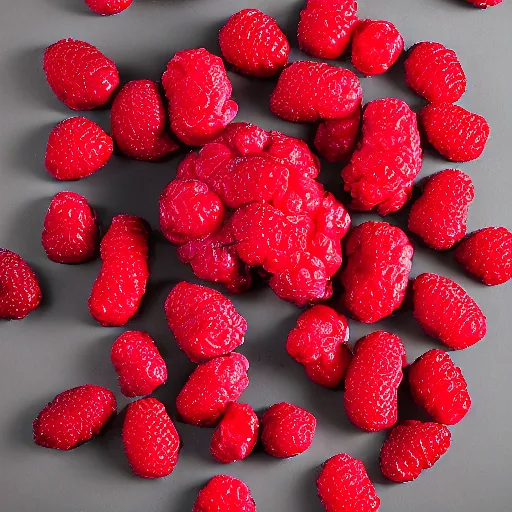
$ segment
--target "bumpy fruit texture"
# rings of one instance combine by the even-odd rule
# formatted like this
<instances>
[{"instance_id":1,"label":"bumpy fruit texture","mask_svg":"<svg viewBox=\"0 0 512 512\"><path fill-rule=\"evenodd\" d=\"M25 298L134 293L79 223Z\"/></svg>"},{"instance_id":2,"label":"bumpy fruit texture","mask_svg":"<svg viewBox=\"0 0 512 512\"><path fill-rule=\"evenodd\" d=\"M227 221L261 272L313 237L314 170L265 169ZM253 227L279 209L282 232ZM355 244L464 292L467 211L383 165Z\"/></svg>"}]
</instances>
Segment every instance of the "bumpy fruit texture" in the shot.
<instances>
[{"instance_id":1,"label":"bumpy fruit texture","mask_svg":"<svg viewBox=\"0 0 512 512\"><path fill-rule=\"evenodd\" d=\"M183 143L194 146L202 145L212 140L221 133L237 114L238 106L236 102L230 99L232 92L232 88L221 58L210 53L203 48L180 51L169 62L162 78L162 82L169 104L169 113L172 130Z\"/></svg>"},{"instance_id":2,"label":"bumpy fruit texture","mask_svg":"<svg viewBox=\"0 0 512 512\"><path fill-rule=\"evenodd\" d=\"M251 495L249 487L243 481L227 475L217 475L210 480L206 486L201 489L196 500L193 507L192 512L256 512L256 505Z\"/></svg>"},{"instance_id":3,"label":"bumpy fruit texture","mask_svg":"<svg viewBox=\"0 0 512 512\"><path fill-rule=\"evenodd\" d=\"M346 454L338 454L327 460L323 465L322 470L317 480L317 492L326 512L377 512L380 505L380 500L362 462Z\"/></svg>"},{"instance_id":4,"label":"bumpy fruit texture","mask_svg":"<svg viewBox=\"0 0 512 512\"><path fill-rule=\"evenodd\" d=\"M415 480L425 469L431 468L450 447L451 435L447 427L436 423L425 423L411 420L395 427L391 432L382 447L380 455L380 464L383 475L390 480L399 483Z\"/></svg>"},{"instance_id":5,"label":"bumpy fruit texture","mask_svg":"<svg viewBox=\"0 0 512 512\"><path fill-rule=\"evenodd\" d=\"M180 438L172 421L161 402L154 398L142 398L129 404L127 410L122 430L122 438L126 455L133 472L137 475L144 478L159 478L164 477L172 473L178 461L180 446Z\"/></svg>"},{"instance_id":6,"label":"bumpy fruit texture","mask_svg":"<svg viewBox=\"0 0 512 512\"><path fill-rule=\"evenodd\" d=\"M39 306L42 296L38 280L36 275L22 257L17 254L6 249L0 249L0 319L10 320L12 319L19 320L24 318L31 312Z\"/></svg>"},{"instance_id":7,"label":"bumpy fruit texture","mask_svg":"<svg viewBox=\"0 0 512 512\"><path fill-rule=\"evenodd\" d=\"M47 48L44 54L44 61L43 66L48 83L55 95L70 108L74 110L89 110L104 105L109 99L119 83L119 76L115 63L102 54L97 48L86 42L72 39L62 39Z\"/></svg>"},{"instance_id":8,"label":"bumpy fruit texture","mask_svg":"<svg viewBox=\"0 0 512 512\"><path fill-rule=\"evenodd\" d=\"M219 33L219 43L222 54L226 61L236 67L241 73L258 77L269 77L275 75L280 69L286 65L290 51L290 46L286 37L273 18L256 9L244 9L232 15Z\"/></svg>"},{"instance_id":9,"label":"bumpy fruit texture","mask_svg":"<svg viewBox=\"0 0 512 512\"><path fill-rule=\"evenodd\" d=\"M407 365L405 350L399 337L384 331L377 331L359 340L354 349L354 357L346 373L344 403L348 418L356 426L368 432L380 431L391 427L397 422L398 413L397 392L403 377L402 368Z\"/></svg>"},{"instance_id":10,"label":"bumpy fruit texture","mask_svg":"<svg viewBox=\"0 0 512 512\"><path fill-rule=\"evenodd\" d=\"M455 259L466 271L479 279L485 284L489 286L494 286L502 284L506 282L512 278L512 233L504 227L488 227L470 234L467 239L463 240L457 248L455 252Z\"/></svg>"},{"instance_id":11,"label":"bumpy fruit texture","mask_svg":"<svg viewBox=\"0 0 512 512\"><path fill-rule=\"evenodd\" d=\"M409 230L421 237L424 242L430 247L437 250L446 250L451 248L466 235L468 209L474 198L474 188L471 178L462 171L449 169L435 174L429 178L424 188L422 196L414 203L410 211L408 223Z\"/></svg>"},{"instance_id":12,"label":"bumpy fruit texture","mask_svg":"<svg viewBox=\"0 0 512 512\"><path fill-rule=\"evenodd\" d=\"M304 453L312 444L317 424L316 419L312 414L305 410L289 403L282 402L269 407L262 417L261 434L262 445L265 451L272 456L280 458L289 458Z\"/></svg>"},{"instance_id":13,"label":"bumpy fruit texture","mask_svg":"<svg viewBox=\"0 0 512 512\"><path fill-rule=\"evenodd\" d=\"M345 188L352 196L351 206L354 210L363 211L377 210L379 214L384 215L400 210L412 194L413 183L422 166L422 153L416 115L405 102L392 98L386 98L373 101L367 104L363 113L362 138L348 165L343 170L341 174Z\"/></svg>"},{"instance_id":14,"label":"bumpy fruit texture","mask_svg":"<svg viewBox=\"0 0 512 512\"><path fill-rule=\"evenodd\" d=\"M232 353L230 355L218 357L198 366L190 376L177 398L176 404L179 415L185 423L201 426L209 426L213 424L221 417L229 403L237 400L250 383L247 374L249 367L249 362L242 354Z\"/></svg>"},{"instance_id":15,"label":"bumpy fruit texture","mask_svg":"<svg viewBox=\"0 0 512 512\"><path fill-rule=\"evenodd\" d=\"M247 404L239 404L235 402L231 402L227 407L223 416L219 424L213 433L210 448L212 456L218 461L222 463L233 463L244 459L248 457L254 449L258 439L259 425L258 417L251 406Z\"/></svg>"},{"instance_id":16,"label":"bumpy fruit texture","mask_svg":"<svg viewBox=\"0 0 512 512\"><path fill-rule=\"evenodd\" d=\"M116 412L117 406L114 394L105 388L88 384L65 391L56 396L52 401L45 406L33 423L33 439L36 444L44 447L62 450L70 450L98 435L112 415Z\"/></svg>"},{"instance_id":17,"label":"bumpy fruit texture","mask_svg":"<svg viewBox=\"0 0 512 512\"><path fill-rule=\"evenodd\" d=\"M438 349L434 349L425 353L412 364L409 370L409 382L411 394L418 405L424 408L435 421L447 425L455 425L464 418L471 408L471 400L466 383L460 368L456 367L448 353Z\"/></svg>"},{"instance_id":18,"label":"bumpy fruit texture","mask_svg":"<svg viewBox=\"0 0 512 512\"><path fill-rule=\"evenodd\" d=\"M348 262L341 275L341 280L344 290L342 297L342 302L354 318L365 323L374 323L392 314L402 303L405 296L414 250L405 233L399 228L384 222L365 222L354 229L348 236L345 248Z\"/></svg>"},{"instance_id":19,"label":"bumpy fruit texture","mask_svg":"<svg viewBox=\"0 0 512 512\"><path fill-rule=\"evenodd\" d=\"M414 280L413 289L414 316L428 335L440 340L444 344L455 350L464 349L477 343L486 335L486 318L474 300L458 284L447 278L435 274L423 273Z\"/></svg>"},{"instance_id":20,"label":"bumpy fruit texture","mask_svg":"<svg viewBox=\"0 0 512 512\"><path fill-rule=\"evenodd\" d=\"M103 16L115 15L125 10L132 4L132 0L85 0L86 5L94 12Z\"/></svg>"},{"instance_id":21,"label":"bumpy fruit texture","mask_svg":"<svg viewBox=\"0 0 512 512\"><path fill-rule=\"evenodd\" d=\"M136 314L145 291L149 273L147 258L148 225L143 219L129 215L118 215L112 220L112 224L101 242L100 251L102 262L100 273L93 286L89 301L89 309L92 316L101 324L105 326L123 326Z\"/></svg>"},{"instance_id":22,"label":"bumpy fruit texture","mask_svg":"<svg viewBox=\"0 0 512 512\"><path fill-rule=\"evenodd\" d=\"M503 0L465 0L477 7L484 9L501 4Z\"/></svg>"}]
</instances>

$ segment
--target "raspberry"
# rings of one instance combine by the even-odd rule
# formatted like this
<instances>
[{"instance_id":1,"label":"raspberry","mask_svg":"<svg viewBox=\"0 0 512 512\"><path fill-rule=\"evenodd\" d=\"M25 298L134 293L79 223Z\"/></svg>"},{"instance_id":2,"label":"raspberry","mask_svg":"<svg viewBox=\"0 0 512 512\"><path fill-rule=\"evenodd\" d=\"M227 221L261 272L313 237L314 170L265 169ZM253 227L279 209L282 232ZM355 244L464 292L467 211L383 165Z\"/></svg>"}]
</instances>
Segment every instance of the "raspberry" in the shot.
<instances>
[{"instance_id":1,"label":"raspberry","mask_svg":"<svg viewBox=\"0 0 512 512\"><path fill-rule=\"evenodd\" d=\"M362 462L346 454L338 454L327 460L323 465L322 470L317 480L317 492L326 512L376 512L380 505L380 500Z\"/></svg>"},{"instance_id":2,"label":"raspberry","mask_svg":"<svg viewBox=\"0 0 512 512\"><path fill-rule=\"evenodd\" d=\"M404 299L411 267L414 250L407 237L401 229L384 222L365 222L355 228L349 236L345 247L348 263L341 275L341 282L344 288L342 299L343 304L357 320L367 323L374 323L391 314L400 307Z\"/></svg>"},{"instance_id":3,"label":"raspberry","mask_svg":"<svg viewBox=\"0 0 512 512\"><path fill-rule=\"evenodd\" d=\"M454 425L461 421L469 411L471 406L471 399L467 389L467 385L460 368L456 367L448 353L438 349L434 349L425 353L412 364L409 370L409 385L414 400L427 411L434 421L447 425Z\"/></svg>"},{"instance_id":4,"label":"raspberry","mask_svg":"<svg viewBox=\"0 0 512 512\"><path fill-rule=\"evenodd\" d=\"M149 80L136 80L127 83L120 91L113 102L111 112L111 125L112 135L121 152L130 157L140 160L152 161L161 159L166 155L176 150L178 146L172 141L166 130L166 114L157 84Z\"/></svg>"},{"instance_id":5,"label":"raspberry","mask_svg":"<svg viewBox=\"0 0 512 512\"><path fill-rule=\"evenodd\" d=\"M398 59L404 48L404 42L403 38L397 29L391 22L379 20L378 21L366 19L358 22L353 35L352 46L352 62L356 69L367 76L371 76L381 74L387 71Z\"/></svg>"},{"instance_id":6,"label":"raspberry","mask_svg":"<svg viewBox=\"0 0 512 512\"><path fill-rule=\"evenodd\" d=\"M300 49L305 53L318 58L335 59L342 55L350 42L355 27L357 23L357 4L355 0L307 0L305 9L301 12L297 35Z\"/></svg>"},{"instance_id":7,"label":"raspberry","mask_svg":"<svg viewBox=\"0 0 512 512\"><path fill-rule=\"evenodd\" d=\"M203 48L179 51L168 64L162 78L162 82L169 104L169 112L172 130L183 143L190 145L202 145L214 139L236 116L238 109L237 103L231 99L232 88L221 58L210 53Z\"/></svg>"},{"instance_id":8,"label":"raspberry","mask_svg":"<svg viewBox=\"0 0 512 512\"><path fill-rule=\"evenodd\" d=\"M429 178L424 188L422 196L414 203L410 211L408 223L409 230L420 236L425 243L430 247L437 250L446 250L451 248L466 235L467 228L466 224L469 205L474 199L474 187L470 177L462 171L449 169L437 173Z\"/></svg>"},{"instance_id":9,"label":"raspberry","mask_svg":"<svg viewBox=\"0 0 512 512\"><path fill-rule=\"evenodd\" d=\"M169 326L179 346L193 362L204 362L216 357L230 353L244 342L244 335L247 329L247 322L236 310L232 302L217 291L198 285L181 282L174 287L169 294L165 303L165 310Z\"/></svg>"},{"instance_id":10,"label":"raspberry","mask_svg":"<svg viewBox=\"0 0 512 512\"><path fill-rule=\"evenodd\" d=\"M129 215L118 215L113 220L111 226L102 241L100 247L102 265L100 273L93 286L89 301L89 309L92 316L101 324L105 326L123 326L136 314L145 291L149 273L147 261L147 250L148 226L143 219Z\"/></svg>"},{"instance_id":11,"label":"raspberry","mask_svg":"<svg viewBox=\"0 0 512 512\"><path fill-rule=\"evenodd\" d=\"M50 175L59 180L77 180L89 176L105 165L111 157L113 150L113 140L97 124L83 117L76 117L64 120L53 129L49 137L45 159L45 166Z\"/></svg>"},{"instance_id":12,"label":"raspberry","mask_svg":"<svg viewBox=\"0 0 512 512\"><path fill-rule=\"evenodd\" d=\"M383 475L390 480L400 483L415 480L423 470L431 468L450 447L451 434L447 427L434 423L425 423L410 420L394 428L382 447L380 455L380 464Z\"/></svg>"},{"instance_id":13,"label":"raspberry","mask_svg":"<svg viewBox=\"0 0 512 512\"><path fill-rule=\"evenodd\" d=\"M317 305L305 312L298 318L296 327L289 333L286 345L287 353L299 363L304 365L308 377L317 384L330 388L336 388L341 384L352 357L351 351L347 344L349 333L348 323L344 316L337 313L327 306Z\"/></svg>"},{"instance_id":14,"label":"raspberry","mask_svg":"<svg viewBox=\"0 0 512 512\"><path fill-rule=\"evenodd\" d=\"M312 444L316 428L316 419L312 414L305 410L289 403L282 402L273 405L267 409L262 418L261 435L262 443L264 448L267 453L275 457L282 458L289 458L304 453Z\"/></svg>"},{"instance_id":15,"label":"raspberry","mask_svg":"<svg viewBox=\"0 0 512 512\"><path fill-rule=\"evenodd\" d=\"M208 426L214 424L225 411L229 403L237 400L249 384L247 373L249 366L249 362L243 355L236 353L231 354L213 359L203 364L198 365L178 395L176 404L179 415L185 423L201 426Z\"/></svg>"},{"instance_id":16,"label":"raspberry","mask_svg":"<svg viewBox=\"0 0 512 512\"><path fill-rule=\"evenodd\" d=\"M410 49L405 64L405 80L408 86L431 103L445 102L454 103L462 97L466 90L466 77L456 53L438 42L419 42Z\"/></svg>"},{"instance_id":17,"label":"raspberry","mask_svg":"<svg viewBox=\"0 0 512 512\"><path fill-rule=\"evenodd\" d=\"M49 259L59 263L80 263L91 259L96 253L98 234L95 214L85 197L72 192L59 192L52 200L45 217L42 238L42 244Z\"/></svg>"},{"instance_id":18,"label":"raspberry","mask_svg":"<svg viewBox=\"0 0 512 512\"><path fill-rule=\"evenodd\" d=\"M253 409L250 405L231 402L226 408L224 415L214 432L212 437L210 449L212 456L218 461L224 463L232 463L247 458L253 450L256 444L258 438L259 422L258 418Z\"/></svg>"},{"instance_id":19,"label":"raspberry","mask_svg":"<svg viewBox=\"0 0 512 512\"><path fill-rule=\"evenodd\" d=\"M37 277L24 259L15 253L5 249L0 249L0 319L4 319L9 320L14 319L19 320L24 318L32 311L38 307L42 297L41 291Z\"/></svg>"},{"instance_id":20,"label":"raspberry","mask_svg":"<svg viewBox=\"0 0 512 512\"><path fill-rule=\"evenodd\" d=\"M86 5L94 12L103 16L115 15L127 9L132 4L132 0L85 0Z\"/></svg>"},{"instance_id":21,"label":"raspberry","mask_svg":"<svg viewBox=\"0 0 512 512\"><path fill-rule=\"evenodd\" d=\"M244 482L228 475L217 475L210 480L207 485L200 490L196 501L191 512L218 512L222 511L229 512L256 512L256 505L251 495L250 489Z\"/></svg>"},{"instance_id":22,"label":"raspberry","mask_svg":"<svg viewBox=\"0 0 512 512\"><path fill-rule=\"evenodd\" d=\"M89 110L103 105L107 102L119 83L119 77L117 69L114 63L104 55L95 47L86 42L72 39L62 39L47 48L44 54L44 61L43 66L48 83L56 96L70 108L74 110Z\"/></svg>"},{"instance_id":23,"label":"raspberry","mask_svg":"<svg viewBox=\"0 0 512 512\"><path fill-rule=\"evenodd\" d=\"M127 331L117 338L111 349L111 360L115 370L118 375L121 392L128 397L144 396L150 394L167 380L167 367L152 339L147 333L139 331Z\"/></svg>"},{"instance_id":24,"label":"raspberry","mask_svg":"<svg viewBox=\"0 0 512 512\"><path fill-rule=\"evenodd\" d=\"M427 104L419 113L419 120L425 131L428 140L435 149L448 160L456 162L465 162L474 160L480 157L484 150L490 133L490 128L484 117L470 112L459 106L448 103Z\"/></svg>"},{"instance_id":25,"label":"raspberry","mask_svg":"<svg viewBox=\"0 0 512 512\"><path fill-rule=\"evenodd\" d=\"M391 427L397 422L397 392L403 376L402 368L407 364L405 350L399 337L384 331L378 331L361 338L355 345L353 359L346 373L344 402L347 415L350 421L356 426L368 432L373 432L383 430Z\"/></svg>"},{"instance_id":26,"label":"raspberry","mask_svg":"<svg viewBox=\"0 0 512 512\"><path fill-rule=\"evenodd\" d=\"M501 4L503 0L465 0L477 7L484 9Z\"/></svg>"},{"instance_id":27,"label":"raspberry","mask_svg":"<svg viewBox=\"0 0 512 512\"><path fill-rule=\"evenodd\" d=\"M493 286L503 284L512 278L512 233L504 227L488 227L470 234L468 238L462 241L455 251L455 259L467 272L475 276L488 286Z\"/></svg>"},{"instance_id":28,"label":"raspberry","mask_svg":"<svg viewBox=\"0 0 512 512\"><path fill-rule=\"evenodd\" d=\"M244 9L232 15L219 33L219 41L222 54L227 61L238 69L241 73L258 77L269 77L275 75L280 69L286 65L290 51L290 46L286 37L273 18L256 9Z\"/></svg>"},{"instance_id":29,"label":"raspberry","mask_svg":"<svg viewBox=\"0 0 512 512\"><path fill-rule=\"evenodd\" d=\"M180 446L180 439L172 420L168 415L163 404L156 399L151 397L137 400L128 405L122 431L122 436L124 447L130 466L136 475L146 478L159 478L164 477L172 473L178 461Z\"/></svg>"},{"instance_id":30,"label":"raspberry","mask_svg":"<svg viewBox=\"0 0 512 512\"><path fill-rule=\"evenodd\" d=\"M456 283L449 279L436 274L423 273L414 280L413 289L414 316L428 335L438 339L446 345L455 350L463 349L478 343L486 334L486 318L474 300Z\"/></svg>"},{"instance_id":31,"label":"raspberry","mask_svg":"<svg viewBox=\"0 0 512 512\"><path fill-rule=\"evenodd\" d=\"M89 440L98 435L112 415L116 412L117 406L114 394L105 388L88 384L62 392L44 407L33 423L33 439L36 444L44 447L62 450L69 450Z\"/></svg>"}]
</instances>

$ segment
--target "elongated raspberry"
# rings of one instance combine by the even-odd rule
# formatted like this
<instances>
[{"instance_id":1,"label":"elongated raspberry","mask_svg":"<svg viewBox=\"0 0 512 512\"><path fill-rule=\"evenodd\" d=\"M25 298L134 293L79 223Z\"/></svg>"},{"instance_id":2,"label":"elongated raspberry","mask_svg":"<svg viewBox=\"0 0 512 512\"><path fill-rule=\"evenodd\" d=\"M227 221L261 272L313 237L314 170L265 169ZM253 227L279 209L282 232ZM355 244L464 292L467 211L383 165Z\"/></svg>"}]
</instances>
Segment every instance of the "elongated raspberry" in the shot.
<instances>
[{"instance_id":1,"label":"elongated raspberry","mask_svg":"<svg viewBox=\"0 0 512 512\"><path fill-rule=\"evenodd\" d=\"M487 9L485 8L490 7L495 6L500 4L504 1L502 0L465 0L468 2L482 9Z\"/></svg>"},{"instance_id":2,"label":"elongated raspberry","mask_svg":"<svg viewBox=\"0 0 512 512\"><path fill-rule=\"evenodd\" d=\"M256 505L251 495L249 487L242 481L230 476L224 475L217 475L210 480L206 486L201 489L191 512L214 512L227 511L240 512L256 512Z\"/></svg>"},{"instance_id":3,"label":"elongated raspberry","mask_svg":"<svg viewBox=\"0 0 512 512\"><path fill-rule=\"evenodd\" d=\"M106 16L115 15L127 9L132 4L132 0L85 0L86 5L94 12L101 15Z\"/></svg>"}]
</instances>

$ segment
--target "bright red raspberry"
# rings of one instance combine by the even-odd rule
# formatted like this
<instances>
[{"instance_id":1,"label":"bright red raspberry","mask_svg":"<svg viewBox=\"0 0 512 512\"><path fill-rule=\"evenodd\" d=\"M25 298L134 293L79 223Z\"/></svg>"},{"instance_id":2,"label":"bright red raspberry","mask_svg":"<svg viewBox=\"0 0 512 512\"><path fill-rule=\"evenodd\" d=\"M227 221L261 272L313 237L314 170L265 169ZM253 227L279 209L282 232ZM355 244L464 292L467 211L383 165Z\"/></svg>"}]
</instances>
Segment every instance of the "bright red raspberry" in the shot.
<instances>
[{"instance_id":1,"label":"bright red raspberry","mask_svg":"<svg viewBox=\"0 0 512 512\"><path fill-rule=\"evenodd\" d=\"M362 462L346 454L337 454L323 464L322 470L317 480L317 492L326 512L377 512L380 505L380 500Z\"/></svg>"},{"instance_id":2,"label":"bright red raspberry","mask_svg":"<svg viewBox=\"0 0 512 512\"><path fill-rule=\"evenodd\" d=\"M504 227L488 227L472 233L471 233L468 238L462 241L455 251L455 259L467 272L475 276L488 286L494 286L502 284L506 282L512 278L512 233Z\"/></svg>"},{"instance_id":3,"label":"bright red raspberry","mask_svg":"<svg viewBox=\"0 0 512 512\"><path fill-rule=\"evenodd\" d=\"M39 306L42 296L38 280L36 275L23 258L17 254L6 249L0 249L0 319L12 320L11 319L19 320L24 318L31 312Z\"/></svg>"},{"instance_id":4,"label":"bright red raspberry","mask_svg":"<svg viewBox=\"0 0 512 512\"><path fill-rule=\"evenodd\" d=\"M438 339L446 345L455 350L463 349L478 343L486 334L486 318L474 300L467 294L465 290L452 280L436 274L425 273L420 275L414 280L413 289L414 316L428 335Z\"/></svg>"},{"instance_id":5,"label":"bright red raspberry","mask_svg":"<svg viewBox=\"0 0 512 512\"><path fill-rule=\"evenodd\" d=\"M451 248L466 235L467 227L467 216L469 207L474 197L474 188L471 178L462 171L449 169L436 173L428 179L421 196L413 205L410 211L408 223L409 230L421 237L428 246L436 250L446 250Z\"/></svg>"},{"instance_id":6,"label":"bright red raspberry","mask_svg":"<svg viewBox=\"0 0 512 512\"><path fill-rule=\"evenodd\" d=\"M397 392L403 377L402 368L407 365L405 350L399 337L384 331L378 331L361 338L355 345L353 359L346 373L344 403L348 418L356 426L368 432L380 431L391 427L397 422L398 413Z\"/></svg>"},{"instance_id":7,"label":"bright red raspberry","mask_svg":"<svg viewBox=\"0 0 512 512\"><path fill-rule=\"evenodd\" d=\"M465 0L477 7L484 9L501 4L503 0Z\"/></svg>"},{"instance_id":8,"label":"bright red raspberry","mask_svg":"<svg viewBox=\"0 0 512 512\"><path fill-rule=\"evenodd\" d=\"M47 48L44 54L44 62L43 66L48 83L58 99L65 103L68 107L74 110L89 110L103 105L107 102L119 83L119 76L115 63L102 54L97 48L83 41L68 39L62 39Z\"/></svg>"},{"instance_id":9,"label":"bright red raspberry","mask_svg":"<svg viewBox=\"0 0 512 512\"><path fill-rule=\"evenodd\" d=\"M115 15L127 9L132 4L132 0L85 0L86 5L94 12L103 16Z\"/></svg>"},{"instance_id":10,"label":"bright red raspberry","mask_svg":"<svg viewBox=\"0 0 512 512\"><path fill-rule=\"evenodd\" d=\"M169 104L169 112L172 130L183 143L190 145L202 145L212 140L221 133L237 114L238 106L236 102L230 99L232 92L232 88L221 58L210 53L204 48L179 51L169 62L162 78L162 82Z\"/></svg>"},{"instance_id":11,"label":"bright red raspberry","mask_svg":"<svg viewBox=\"0 0 512 512\"><path fill-rule=\"evenodd\" d=\"M167 380L167 367L154 342L147 333L140 331L127 331L117 338L111 349L111 361L118 376L121 392L128 397L136 397L150 394Z\"/></svg>"},{"instance_id":12,"label":"bright red raspberry","mask_svg":"<svg viewBox=\"0 0 512 512\"><path fill-rule=\"evenodd\" d=\"M227 475L217 475L210 480L207 485L200 490L196 501L191 512L256 512L256 505L251 495L249 487L242 481Z\"/></svg>"},{"instance_id":13,"label":"bright red raspberry","mask_svg":"<svg viewBox=\"0 0 512 512\"><path fill-rule=\"evenodd\" d=\"M247 374L249 367L249 362L243 355L236 353L231 354L213 359L203 364L198 365L178 395L176 404L179 415L185 423L201 426L209 426L213 424L221 417L229 403L237 400L250 383Z\"/></svg>"},{"instance_id":14,"label":"bright red raspberry","mask_svg":"<svg viewBox=\"0 0 512 512\"><path fill-rule=\"evenodd\" d=\"M103 239L100 246L100 252L102 263L101 271L93 286L89 301L89 309L92 316L101 324L105 326L123 326L136 314L145 291L149 273L147 258L148 225L143 219L129 215L118 215L113 219L110 227Z\"/></svg>"},{"instance_id":15,"label":"bright red raspberry","mask_svg":"<svg viewBox=\"0 0 512 512\"><path fill-rule=\"evenodd\" d=\"M458 162L465 162L474 160L480 157L484 150L490 133L490 128L484 117L470 112L459 106L448 103L427 104L419 113L419 120L431 145L449 161Z\"/></svg>"},{"instance_id":16,"label":"bright red raspberry","mask_svg":"<svg viewBox=\"0 0 512 512\"><path fill-rule=\"evenodd\" d=\"M113 142L110 136L105 133L103 129L93 122L83 117L76 117L64 120L55 127L50 134L46 150L45 163L46 168L50 175L59 180L77 180L92 174L105 165L111 157L113 150Z\"/></svg>"},{"instance_id":17,"label":"bright red raspberry","mask_svg":"<svg viewBox=\"0 0 512 512\"><path fill-rule=\"evenodd\" d=\"M405 64L405 79L408 86L431 103L440 102L454 103L462 97L466 90L466 77L460 62L455 51L447 48L440 43L426 41L414 45L409 51Z\"/></svg>"},{"instance_id":18,"label":"bright red raspberry","mask_svg":"<svg viewBox=\"0 0 512 512\"><path fill-rule=\"evenodd\" d=\"M151 397L138 400L129 404L127 410L122 429L122 437L125 451L130 465L135 474L144 478L159 478L164 477L172 473L178 461L180 446L180 439L177 431L163 404L157 399Z\"/></svg>"},{"instance_id":19,"label":"bright red raspberry","mask_svg":"<svg viewBox=\"0 0 512 512\"><path fill-rule=\"evenodd\" d=\"M86 198L73 192L59 192L52 200L45 217L42 235L42 245L49 259L59 263L79 263L89 260L96 254L98 235L98 228L96 222L96 217Z\"/></svg>"},{"instance_id":20,"label":"bright red raspberry","mask_svg":"<svg viewBox=\"0 0 512 512\"><path fill-rule=\"evenodd\" d=\"M471 400L464 377L460 368L456 367L448 353L438 349L434 349L425 353L412 364L409 370L409 382L411 393L417 404L424 408L435 421L447 425L455 425L464 418L471 408Z\"/></svg>"},{"instance_id":21,"label":"bright red raspberry","mask_svg":"<svg viewBox=\"0 0 512 512\"><path fill-rule=\"evenodd\" d=\"M315 433L317 421L315 417L307 411L294 405L285 402L281 402L273 405L267 409L262 418L261 429L261 438L263 447L267 453L275 457L282 458L289 458L304 453L312 444Z\"/></svg>"},{"instance_id":22,"label":"bright red raspberry","mask_svg":"<svg viewBox=\"0 0 512 512\"><path fill-rule=\"evenodd\" d=\"M62 392L45 406L33 423L33 439L36 444L44 447L62 450L69 450L89 440L98 435L112 415L116 412L117 406L114 394L106 388L88 384Z\"/></svg>"},{"instance_id":23,"label":"bright red raspberry","mask_svg":"<svg viewBox=\"0 0 512 512\"><path fill-rule=\"evenodd\" d=\"M246 458L250 455L254 448L258 439L259 425L258 417L250 405L231 402L226 408L225 412L218 426L214 431L211 442L210 449L212 456L218 461L222 463L233 463Z\"/></svg>"},{"instance_id":24,"label":"bright red raspberry","mask_svg":"<svg viewBox=\"0 0 512 512\"><path fill-rule=\"evenodd\" d=\"M431 468L450 447L451 434L446 426L435 423L423 422L410 420L393 428L382 447L380 455L380 464L383 475L390 480L400 483L414 480L426 469Z\"/></svg>"}]
</instances>

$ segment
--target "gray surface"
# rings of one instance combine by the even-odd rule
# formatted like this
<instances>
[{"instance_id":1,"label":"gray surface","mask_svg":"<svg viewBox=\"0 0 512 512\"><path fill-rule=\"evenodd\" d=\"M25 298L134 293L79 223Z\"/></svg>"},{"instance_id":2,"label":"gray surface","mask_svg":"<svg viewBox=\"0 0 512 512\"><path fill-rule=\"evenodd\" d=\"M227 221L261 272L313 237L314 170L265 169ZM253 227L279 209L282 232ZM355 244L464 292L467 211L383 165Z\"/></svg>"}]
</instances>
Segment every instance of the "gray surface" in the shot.
<instances>
[{"instance_id":1,"label":"gray surface","mask_svg":"<svg viewBox=\"0 0 512 512\"><path fill-rule=\"evenodd\" d=\"M179 49L202 46L217 52L216 32L230 13L245 7L258 7L277 17L295 45L296 22L303 0L190 0L137 1L123 16L105 19L87 13L81 0L0 0L0 105L0 245L22 254L40 274L45 298L42 306L24 321L0 324L0 512L52 511L57 512L183 512L190 511L198 489L213 475L224 471L248 482L261 512L321 512L314 485L316 467L334 453L347 452L364 460L382 498L382 512L510 511L512 443L508 431L511 419L510 313L511 285L490 289L461 274L449 257L417 247L412 275L429 270L454 278L474 296L488 317L489 332L485 342L452 356L465 373L475 405L466 419L454 429L451 451L434 468L409 485L387 485L378 472L377 457L384 434L366 434L348 425L343 409L342 395L313 385L285 352L284 341L300 310L277 299L268 289L253 291L233 300L250 324L242 352L251 359L250 386L241 399L260 409L282 399L310 409L318 418L318 431L311 450L296 459L280 461L259 453L236 465L222 466L211 461L208 448L212 430L177 424L184 445L175 474L161 481L145 481L130 475L116 427L102 437L67 454L34 446L31 439L31 422L42 406L58 392L90 381L115 389L122 408L127 402L118 391L109 356L110 345L122 329L105 329L92 322L85 304L100 262L77 266L58 265L47 260L39 242L44 212L53 194L68 189L84 194L98 210L105 224L117 213L139 214L158 227L158 194L173 176L178 159L158 164L140 163L116 157L100 173L80 182L68 184L53 182L44 170L44 148L51 127L72 113L49 92L41 68L43 48L62 37L82 38L96 45L117 63L123 82L135 78L159 78L169 58ZM512 2L482 12L467 6L463 0L360 0L360 15L393 20L404 35L407 46L424 39L438 40L458 51L470 84L461 104L487 117L493 132L483 159L459 166L473 177L477 193L469 215L469 230L498 223L512 228L510 123L512 112L509 90L512 74L510 68ZM167 328L162 308L168 289L180 279L194 279L190 269L178 262L173 246L158 241L148 293L140 316L127 327L147 330L156 340L169 365L169 384L157 393L174 416L174 398L192 367L177 349ZM240 106L239 118L299 136L310 136L310 128L279 121L268 112L268 97L274 82L253 80L230 74ZM377 328L386 328L402 336L410 361L437 344L422 332L407 312L372 327L351 322L351 341ZM385 76L362 80L366 100L395 95L419 107L422 102L405 88L399 67ZM426 154L422 177L449 166L437 156ZM340 186L337 166L324 166L323 178L334 189ZM85 114L108 129L108 111L98 111ZM389 219L403 224L404 214Z\"/></svg>"}]
</instances>

